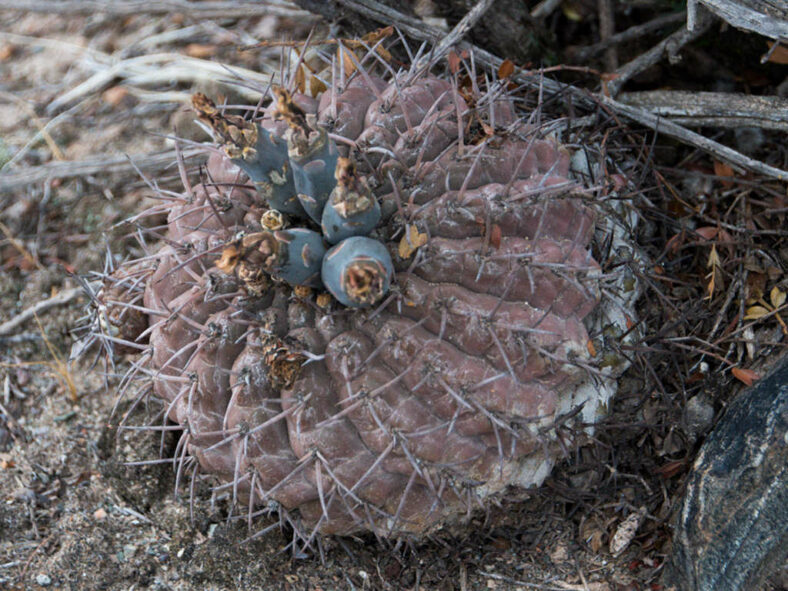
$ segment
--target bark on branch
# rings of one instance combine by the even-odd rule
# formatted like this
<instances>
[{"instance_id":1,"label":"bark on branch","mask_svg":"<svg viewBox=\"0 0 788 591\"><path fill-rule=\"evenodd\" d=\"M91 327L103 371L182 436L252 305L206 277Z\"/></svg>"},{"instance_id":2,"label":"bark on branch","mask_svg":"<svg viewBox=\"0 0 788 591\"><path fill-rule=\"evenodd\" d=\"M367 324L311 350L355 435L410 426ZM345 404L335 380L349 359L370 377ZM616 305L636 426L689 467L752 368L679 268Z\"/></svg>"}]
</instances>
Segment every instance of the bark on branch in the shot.
<instances>
[{"instance_id":1,"label":"bark on branch","mask_svg":"<svg viewBox=\"0 0 788 591\"><path fill-rule=\"evenodd\" d=\"M774 96L755 96L727 93L676 91L646 91L625 93L618 97L621 103L645 109L655 115L670 118L672 122L695 127L707 126L711 127L736 128L745 126L788 131L788 100Z\"/></svg>"}]
</instances>

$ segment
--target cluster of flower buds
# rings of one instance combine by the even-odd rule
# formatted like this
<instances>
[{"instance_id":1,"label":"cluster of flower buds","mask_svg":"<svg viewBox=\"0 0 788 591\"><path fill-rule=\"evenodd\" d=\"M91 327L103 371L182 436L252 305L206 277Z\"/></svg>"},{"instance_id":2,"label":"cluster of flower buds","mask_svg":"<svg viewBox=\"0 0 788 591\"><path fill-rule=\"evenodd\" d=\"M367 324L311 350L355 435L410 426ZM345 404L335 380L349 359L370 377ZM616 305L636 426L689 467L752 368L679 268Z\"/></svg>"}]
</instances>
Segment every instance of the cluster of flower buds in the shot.
<instances>
[{"instance_id":1,"label":"cluster of flower buds","mask_svg":"<svg viewBox=\"0 0 788 591\"><path fill-rule=\"evenodd\" d=\"M269 277L286 282L294 287L326 288L342 305L356 308L373 306L388 292L394 274L391 256L383 243L369 236L381 219L381 206L351 159L340 156L336 144L316 121L295 104L286 89L275 88L277 118L287 121L288 131L281 137L242 117L223 114L207 96L197 93L193 98L193 105L201 120L210 126L230 160L245 172L271 209L260 220L264 231L243 236L226 247L218 264L223 271L238 274L250 293L259 294ZM283 214L288 215L299 227L284 228Z\"/></svg>"}]
</instances>

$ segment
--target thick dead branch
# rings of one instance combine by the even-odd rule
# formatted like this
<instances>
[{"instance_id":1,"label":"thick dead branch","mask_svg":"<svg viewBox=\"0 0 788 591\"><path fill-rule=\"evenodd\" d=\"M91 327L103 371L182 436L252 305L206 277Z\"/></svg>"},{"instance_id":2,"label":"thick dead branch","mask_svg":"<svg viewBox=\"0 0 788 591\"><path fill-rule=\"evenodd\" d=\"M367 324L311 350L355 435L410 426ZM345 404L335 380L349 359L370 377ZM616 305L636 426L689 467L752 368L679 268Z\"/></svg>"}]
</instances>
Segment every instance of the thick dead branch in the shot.
<instances>
[{"instance_id":1,"label":"thick dead branch","mask_svg":"<svg viewBox=\"0 0 788 591\"><path fill-rule=\"evenodd\" d=\"M748 170L777 180L788 180L788 172L750 158L739 152L640 108L624 104L613 99L543 77L537 72L521 71L514 74L515 81L529 88L540 89L548 94L570 96L575 105L594 110L600 103L612 111L660 133L702 150L740 169ZM430 26L415 18L404 15L373 0L337 0L343 5L378 22L397 26L403 33L416 39L438 43L445 34L442 30ZM466 42L460 42L456 48L473 51L476 62L497 71L503 60L480 48Z\"/></svg>"},{"instance_id":2,"label":"thick dead branch","mask_svg":"<svg viewBox=\"0 0 788 591\"><path fill-rule=\"evenodd\" d=\"M612 35L607 39L595 44L589 46L577 48L573 53L574 58L579 62L587 60L605 51L608 47L640 38L647 34L658 30L670 25L685 22L686 18L686 11L673 14L663 15L645 23L633 26L619 33Z\"/></svg>"},{"instance_id":3,"label":"thick dead branch","mask_svg":"<svg viewBox=\"0 0 788 591\"><path fill-rule=\"evenodd\" d=\"M172 167L176 159L176 150L172 150L161 153L137 155L102 157L81 161L54 162L13 172L5 172L0 175L0 193L58 178L71 178L96 174L127 174L134 173L138 170L145 172L160 172ZM198 148L189 148L181 152L184 158L192 158L193 164L206 160L205 150Z\"/></svg>"},{"instance_id":4,"label":"thick dead branch","mask_svg":"<svg viewBox=\"0 0 788 591\"><path fill-rule=\"evenodd\" d=\"M673 122L694 127L716 127L727 128L752 127L788 131L788 100L774 96L754 96L725 93L678 91L645 91L620 94L618 100L622 103L644 109L655 115L669 118Z\"/></svg>"},{"instance_id":5,"label":"thick dead branch","mask_svg":"<svg viewBox=\"0 0 788 591\"><path fill-rule=\"evenodd\" d=\"M709 28L713 20L707 16L699 21L693 31L683 27L664 39L652 48L621 67L614 73L618 76L608 84L608 90L611 96L616 96L627 81L662 60L665 55L672 61L678 60L678 53L682 47L699 37Z\"/></svg>"},{"instance_id":6,"label":"thick dead branch","mask_svg":"<svg viewBox=\"0 0 788 591\"><path fill-rule=\"evenodd\" d=\"M186 0L31 0L0 0L0 8L42 13L91 15L97 13L102 13L122 16L140 14L159 14L182 13L196 19L221 18L238 18L269 15L296 17L302 18L309 15L304 11L299 10L289 2L283 1L262 2L257 0L249 1L238 0L194 2Z\"/></svg>"},{"instance_id":7,"label":"thick dead branch","mask_svg":"<svg viewBox=\"0 0 788 591\"><path fill-rule=\"evenodd\" d=\"M688 7L687 28L692 31L696 25L698 5L703 5L716 15L735 27L754 32L775 39L788 40L788 6L784 0L689 0Z\"/></svg>"},{"instance_id":8,"label":"thick dead branch","mask_svg":"<svg viewBox=\"0 0 788 591\"><path fill-rule=\"evenodd\" d=\"M612 111L652 129L657 132L674 138L707 152L739 169L745 169L772 178L782 181L788 181L788 171L782 170L751 158L735 150L665 119L639 108L630 106L606 97L598 97L601 103L610 107Z\"/></svg>"}]
</instances>

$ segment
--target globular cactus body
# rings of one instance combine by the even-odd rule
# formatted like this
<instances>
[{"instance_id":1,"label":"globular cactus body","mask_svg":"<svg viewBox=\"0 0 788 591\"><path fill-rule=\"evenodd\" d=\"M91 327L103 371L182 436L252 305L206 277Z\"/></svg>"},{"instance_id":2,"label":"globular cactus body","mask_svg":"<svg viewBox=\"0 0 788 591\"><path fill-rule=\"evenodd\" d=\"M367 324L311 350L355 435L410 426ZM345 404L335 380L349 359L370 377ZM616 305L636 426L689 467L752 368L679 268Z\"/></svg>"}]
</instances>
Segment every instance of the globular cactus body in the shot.
<instances>
[{"instance_id":1,"label":"globular cactus body","mask_svg":"<svg viewBox=\"0 0 788 591\"><path fill-rule=\"evenodd\" d=\"M257 191L243 186L243 178L221 158L211 157L206 181L172 211L168 223L168 243L148 259L121 267L105 290L107 310L118 302L143 300L149 321L147 371L170 419L185 428L178 448L199 472L218 478L220 490L256 507L275 507L306 541L315 533L342 534L370 530L382 536L424 535L456 522L509 486L539 484L571 436L556 426L582 406L585 419L607 400L588 373L596 368L585 320L599 302L599 267L589 251L596 218L587 194L570 176L568 150L521 121L500 85L463 99L451 77L436 78L420 69L381 80L372 72L337 81L316 100L278 93L278 105L255 123L224 114L201 98L194 103L233 160L248 175ZM267 208L287 212L296 228L264 231L258 220ZM259 185L274 172L286 181L273 191ZM304 285L327 289L335 299L301 290ZM364 207L333 207L349 196ZM470 137L473 126L491 131Z\"/></svg>"}]
</instances>

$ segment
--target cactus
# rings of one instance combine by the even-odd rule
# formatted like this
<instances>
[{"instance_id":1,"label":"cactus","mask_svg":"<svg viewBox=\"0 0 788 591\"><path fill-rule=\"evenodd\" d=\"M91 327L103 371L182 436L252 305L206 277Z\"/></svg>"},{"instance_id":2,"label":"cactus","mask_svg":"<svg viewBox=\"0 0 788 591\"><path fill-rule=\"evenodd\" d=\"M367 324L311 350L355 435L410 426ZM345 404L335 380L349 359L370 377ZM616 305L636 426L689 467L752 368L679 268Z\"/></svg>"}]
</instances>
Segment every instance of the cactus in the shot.
<instances>
[{"instance_id":1,"label":"cactus","mask_svg":"<svg viewBox=\"0 0 788 591\"><path fill-rule=\"evenodd\" d=\"M367 307L377 302L388 292L393 274L393 267L390 255L383 244L376 240L367 237L355 236L343 240L333 247L326 253L322 263L321 276L325 287L342 304L349 307Z\"/></svg>"},{"instance_id":2,"label":"cactus","mask_svg":"<svg viewBox=\"0 0 788 591\"><path fill-rule=\"evenodd\" d=\"M324 128L315 126L314 116L308 117L293 101L289 93L284 89L276 88L275 92L278 98L276 116L287 121L290 128L288 134L288 154L293 171L294 183L298 198L303 208L312 220L319 224L324 206L336 184L334 173L339 155L337 147L333 140L329 139Z\"/></svg>"},{"instance_id":3,"label":"cactus","mask_svg":"<svg viewBox=\"0 0 788 591\"><path fill-rule=\"evenodd\" d=\"M381 217L381 210L377 200L363 181L358 177L354 164L348 158L339 158L335 171L336 181L336 186L331 193L330 198L323 210L321 224L323 234L328 242L334 244L352 236L365 236L377 226Z\"/></svg>"},{"instance_id":4,"label":"cactus","mask_svg":"<svg viewBox=\"0 0 788 591\"><path fill-rule=\"evenodd\" d=\"M193 103L201 119L213 129L222 142L226 155L247 174L259 192L272 207L282 212L299 215L303 213L303 209L298 200L291 164L289 159L287 143L259 125L248 122L237 116L220 116L215 104L205 95L198 93L193 98Z\"/></svg>"},{"instance_id":5,"label":"cactus","mask_svg":"<svg viewBox=\"0 0 788 591\"><path fill-rule=\"evenodd\" d=\"M227 160L212 155L205 180L170 213L166 238L154 256L127 263L108 278L100 299L102 311L118 325L124 309L136 310L125 331L110 338L146 353L136 367L151 380L150 394L163 402L167 418L183 428L178 450L192 467L243 504L277 513L307 546L317 534L347 534L369 530L380 536L422 536L463 521L472 509L488 504L507 487L539 484L571 438L573 420L591 421L610 395L601 359L589 345L589 323L600 304L600 268L590 252L597 211L586 190L571 175L569 150L520 119L503 84L458 88L455 74L432 75L422 67L394 73L388 65L386 78L356 69L315 99L277 89L275 103L254 120L226 114L205 97L196 95L193 106L242 173L229 169ZM324 240L336 244L324 253Z\"/></svg>"}]
</instances>

